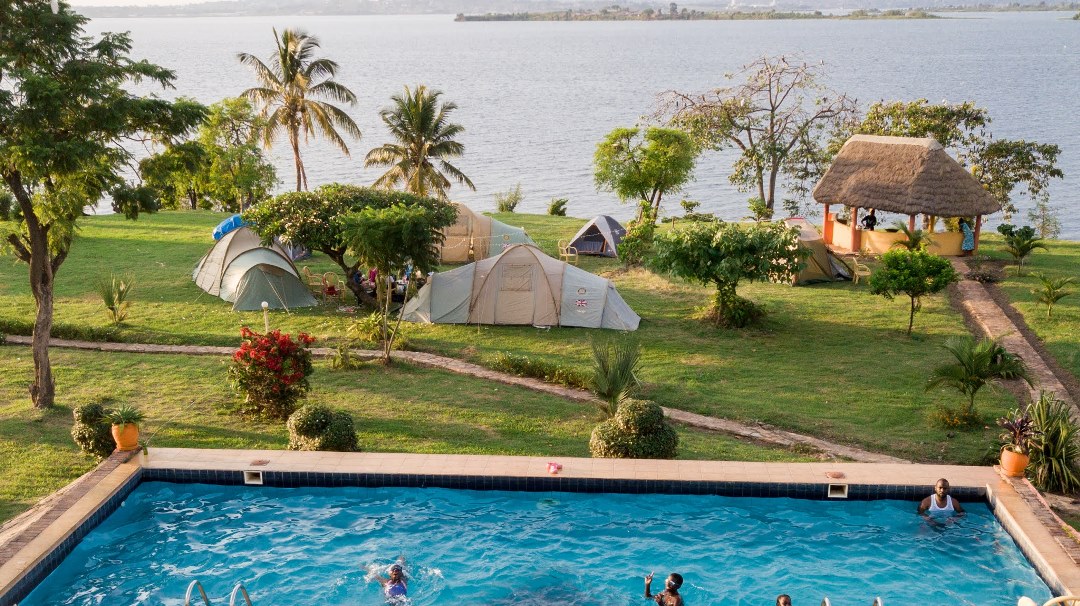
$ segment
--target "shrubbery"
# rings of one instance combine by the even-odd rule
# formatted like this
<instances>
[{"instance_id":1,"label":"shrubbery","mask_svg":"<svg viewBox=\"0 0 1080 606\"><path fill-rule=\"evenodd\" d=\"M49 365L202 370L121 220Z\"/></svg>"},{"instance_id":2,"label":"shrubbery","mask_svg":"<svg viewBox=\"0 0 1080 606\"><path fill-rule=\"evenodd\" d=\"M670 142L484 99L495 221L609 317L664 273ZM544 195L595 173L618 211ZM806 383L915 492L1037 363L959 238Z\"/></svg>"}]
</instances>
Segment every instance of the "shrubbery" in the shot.
<instances>
[{"instance_id":1,"label":"shrubbery","mask_svg":"<svg viewBox=\"0 0 1080 606\"><path fill-rule=\"evenodd\" d=\"M520 376L535 378L550 382L587 390L592 389L592 377L572 367L539 359L533 359L523 355L518 355L506 352L498 352L492 365L495 369Z\"/></svg>"},{"instance_id":2,"label":"shrubbery","mask_svg":"<svg viewBox=\"0 0 1080 606\"><path fill-rule=\"evenodd\" d=\"M655 225L650 215L628 224L624 235L618 246L618 258L628 267L641 265L652 252L655 232Z\"/></svg>"},{"instance_id":3,"label":"shrubbery","mask_svg":"<svg viewBox=\"0 0 1080 606\"><path fill-rule=\"evenodd\" d=\"M311 354L307 346L314 342L314 338L300 332L296 341L276 329L264 336L244 326L240 331L243 338L240 349L235 352L229 374L238 389L246 398L241 408L242 414L281 420L287 419L296 409L297 403L307 392L310 386L308 377L312 372Z\"/></svg>"},{"instance_id":4,"label":"shrubbery","mask_svg":"<svg viewBox=\"0 0 1080 606\"><path fill-rule=\"evenodd\" d=\"M666 421L661 407L653 402L630 399L621 403L613 418L603 422L594 428L589 445L592 456L599 458L638 458L667 459L676 458L678 442L678 435Z\"/></svg>"},{"instance_id":5,"label":"shrubbery","mask_svg":"<svg viewBox=\"0 0 1080 606\"><path fill-rule=\"evenodd\" d=\"M1057 399L1053 393L1043 391L1040 396L1039 400L1031 404L1028 411L1037 433L1032 442L1030 450L1030 470L1033 483L1041 490L1070 494L1080 489L1080 465L1076 462L1080 456L1080 427L1071 418L1069 405Z\"/></svg>"},{"instance_id":6,"label":"shrubbery","mask_svg":"<svg viewBox=\"0 0 1080 606\"><path fill-rule=\"evenodd\" d=\"M296 410L289 418L287 424L290 438L288 446L289 450L312 451L334 451L351 452L359 450L353 418L348 412L334 411L323 405L306 405Z\"/></svg>"},{"instance_id":7,"label":"shrubbery","mask_svg":"<svg viewBox=\"0 0 1080 606\"><path fill-rule=\"evenodd\" d=\"M109 456L115 448L115 444L111 434L111 423L107 420L108 412L100 403L90 403L78 407L73 410L73 414L75 422L71 434L75 442L85 454L99 458L104 458Z\"/></svg>"}]
</instances>

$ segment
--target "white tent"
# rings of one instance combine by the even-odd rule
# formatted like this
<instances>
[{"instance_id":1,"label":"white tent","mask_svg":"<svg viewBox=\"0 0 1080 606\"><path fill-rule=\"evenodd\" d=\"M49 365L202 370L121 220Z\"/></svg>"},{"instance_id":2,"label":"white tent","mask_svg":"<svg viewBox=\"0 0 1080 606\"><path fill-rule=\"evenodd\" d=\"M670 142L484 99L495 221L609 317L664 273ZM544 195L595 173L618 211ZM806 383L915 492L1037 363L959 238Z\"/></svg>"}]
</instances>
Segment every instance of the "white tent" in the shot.
<instances>
[{"instance_id":1,"label":"white tent","mask_svg":"<svg viewBox=\"0 0 1080 606\"><path fill-rule=\"evenodd\" d=\"M500 255L431 276L428 282L403 310L405 321L439 323L559 326L636 330L641 318L626 304L610 281L548 256L533 245L520 244L512 246Z\"/></svg>"},{"instance_id":2,"label":"white tent","mask_svg":"<svg viewBox=\"0 0 1080 606\"><path fill-rule=\"evenodd\" d=\"M264 299L274 309L311 306L318 304L308 289L299 279L295 266L284 251L277 246L263 247L258 236L248 228L242 227L224 235L199 262L191 276L198 286L208 293L234 304L233 310L258 309Z\"/></svg>"},{"instance_id":3,"label":"white tent","mask_svg":"<svg viewBox=\"0 0 1080 606\"><path fill-rule=\"evenodd\" d=\"M580 229L570 242L569 246L574 247L580 255L593 255L611 257L617 257L617 247L627 230L615 219L606 215L600 215L590 221Z\"/></svg>"}]
</instances>

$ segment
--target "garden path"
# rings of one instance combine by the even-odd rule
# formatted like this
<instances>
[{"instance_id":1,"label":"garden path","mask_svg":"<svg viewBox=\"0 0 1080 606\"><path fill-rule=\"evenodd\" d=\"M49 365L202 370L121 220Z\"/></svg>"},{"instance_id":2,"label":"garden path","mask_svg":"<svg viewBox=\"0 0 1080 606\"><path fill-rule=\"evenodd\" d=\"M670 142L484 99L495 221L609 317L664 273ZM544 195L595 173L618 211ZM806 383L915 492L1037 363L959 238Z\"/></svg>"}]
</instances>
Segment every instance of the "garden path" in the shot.
<instances>
[{"instance_id":1,"label":"garden path","mask_svg":"<svg viewBox=\"0 0 1080 606\"><path fill-rule=\"evenodd\" d=\"M1029 389L1032 399L1037 401L1040 390L1054 392L1060 400L1072 406L1075 414L1080 415L1080 409L1061 378L1054 371L1052 365L1042 354L1036 344L1032 342L1035 338L1026 326L1019 326L1006 312L983 284L972 280L964 279L955 286L960 299L958 302L964 312L987 337L1000 338L1003 346L1010 352L1020 356L1024 361L1033 377L1035 385ZM951 258L952 263L957 272L964 276L970 269L962 258Z\"/></svg>"},{"instance_id":2,"label":"garden path","mask_svg":"<svg viewBox=\"0 0 1080 606\"><path fill-rule=\"evenodd\" d=\"M677 409L664 408L666 415L674 421L703 429L723 432L761 443L790 447L801 445L807 446L831 458L840 458L869 463L907 463L907 460L833 443L810 436L790 432L762 425L751 425L724 419L709 417ZM391 355L396 359L422 366L440 368L456 373L528 389L579 402L596 402L595 396L588 391L552 384L536 379L516 376L455 359L422 352L394 351ZM136 353L231 356L236 349L231 347L139 344L78 341L62 339L52 339L49 344L54 347L101 351ZM358 350L353 353L359 359L375 359L381 357L381 351ZM30 345L31 337L10 335L6 339L9 344ZM330 348L312 348L312 354L317 357L330 357L337 351Z\"/></svg>"}]
</instances>

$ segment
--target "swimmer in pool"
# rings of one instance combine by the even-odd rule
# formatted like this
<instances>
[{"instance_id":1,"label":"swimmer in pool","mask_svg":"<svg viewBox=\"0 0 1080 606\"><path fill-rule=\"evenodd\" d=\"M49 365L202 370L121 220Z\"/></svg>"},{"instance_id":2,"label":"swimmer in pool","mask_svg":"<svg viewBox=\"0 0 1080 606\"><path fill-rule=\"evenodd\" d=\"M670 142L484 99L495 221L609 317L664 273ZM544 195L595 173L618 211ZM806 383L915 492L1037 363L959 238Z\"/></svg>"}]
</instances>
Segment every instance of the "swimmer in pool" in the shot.
<instances>
[{"instance_id":1,"label":"swimmer in pool","mask_svg":"<svg viewBox=\"0 0 1080 606\"><path fill-rule=\"evenodd\" d=\"M683 579L681 575L677 573L673 573L668 576L665 582L665 590L655 595L651 594L651 584L654 573L649 573L645 578L644 598L655 600L658 606L683 606L683 599L678 591L683 583Z\"/></svg>"},{"instance_id":2,"label":"swimmer in pool","mask_svg":"<svg viewBox=\"0 0 1080 606\"><path fill-rule=\"evenodd\" d=\"M389 577L378 576L376 579L382 585L384 594L387 599L399 599L407 596L407 584L402 565L404 560L400 558L398 562L390 566L388 573Z\"/></svg>"},{"instance_id":3,"label":"swimmer in pool","mask_svg":"<svg viewBox=\"0 0 1080 606\"><path fill-rule=\"evenodd\" d=\"M955 515L959 516L965 513L960 503L949 494L950 486L947 479L941 478L936 482L933 494L923 499L918 508L918 513L924 517L929 519L930 515L942 515L951 516Z\"/></svg>"}]
</instances>

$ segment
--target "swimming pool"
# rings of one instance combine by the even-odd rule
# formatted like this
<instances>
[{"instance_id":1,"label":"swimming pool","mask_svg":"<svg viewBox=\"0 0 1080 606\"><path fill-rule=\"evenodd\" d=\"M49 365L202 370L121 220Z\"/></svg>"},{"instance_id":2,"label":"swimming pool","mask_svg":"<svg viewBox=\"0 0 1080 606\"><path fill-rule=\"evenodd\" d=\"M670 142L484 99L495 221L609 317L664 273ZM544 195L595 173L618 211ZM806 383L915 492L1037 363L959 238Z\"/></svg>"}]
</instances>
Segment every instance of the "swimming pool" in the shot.
<instances>
[{"instance_id":1,"label":"swimming pool","mask_svg":"<svg viewBox=\"0 0 1080 606\"><path fill-rule=\"evenodd\" d=\"M469 603L500 604L640 604L643 574L656 570L655 588L662 588L662 577L673 570L684 574L686 602L692 606L768 604L781 592L792 594L795 604L817 604L827 594L836 606L867 603L878 595L888 604L943 603L1012 606L1021 594L1042 602L1052 594L984 504L968 503L969 515L943 528L932 527L913 513L915 503L895 500L840 501L657 494L604 494L456 490L436 488L273 488L144 482L20 604L181 604L187 583L198 578L218 603L241 580L257 604L382 604L378 584L370 580L370 571L405 555L411 576L410 596L415 606Z\"/></svg>"}]
</instances>

